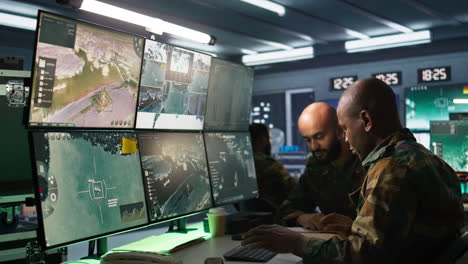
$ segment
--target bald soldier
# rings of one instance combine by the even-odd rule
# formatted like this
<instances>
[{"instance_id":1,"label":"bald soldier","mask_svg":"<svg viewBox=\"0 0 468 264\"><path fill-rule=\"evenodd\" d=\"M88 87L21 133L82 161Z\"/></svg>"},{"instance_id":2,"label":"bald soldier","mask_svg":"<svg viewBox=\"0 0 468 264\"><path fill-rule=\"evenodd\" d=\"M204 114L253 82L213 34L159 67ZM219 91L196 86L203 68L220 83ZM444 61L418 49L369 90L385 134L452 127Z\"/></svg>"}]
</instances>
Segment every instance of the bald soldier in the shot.
<instances>
[{"instance_id":1,"label":"bald soldier","mask_svg":"<svg viewBox=\"0 0 468 264\"><path fill-rule=\"evenodd\" d=\"M362 183L364 172L360 164L358 157L352 154L348 145L344 140L342 128L338 125L336 110L328 104L321 102L317 102L306 107L298 119L298 127L306 142L311 155L307 162L306 168L294 190L281 207L282 223L289 226L300 225L312 229L321 229L320 220L325 214L336 213L348 216L351 223L356 214L356 206L350 199L349 194L357 190ZM314 211L318 205L320 213Z\"/></svg>"},{"instance_id":2,"label":"bald soldier","mask_svg":"<svg viewBox=\"0 0 468 264\"><path fill-rule=\"evenodd\" d=\"M279 226L262 226L250 231L250 236L242 243L270 249L277 252L290 252L303 257L304 264L317 263L431 263L453 241L459 237L463 222L463 208L460 189L455 173L444 161L416 142L410 131L403 128L399 120L393 90L383 82L374 78L369 78L358 81L346 90L340 98L338 110L338 119L346 133L345 137L352 151L359 155L367 173L359 195L358 214L352 225L352 233L344 239L333 238L328 240L308 239L299 234Z\"/></svg>"}]
</instances>

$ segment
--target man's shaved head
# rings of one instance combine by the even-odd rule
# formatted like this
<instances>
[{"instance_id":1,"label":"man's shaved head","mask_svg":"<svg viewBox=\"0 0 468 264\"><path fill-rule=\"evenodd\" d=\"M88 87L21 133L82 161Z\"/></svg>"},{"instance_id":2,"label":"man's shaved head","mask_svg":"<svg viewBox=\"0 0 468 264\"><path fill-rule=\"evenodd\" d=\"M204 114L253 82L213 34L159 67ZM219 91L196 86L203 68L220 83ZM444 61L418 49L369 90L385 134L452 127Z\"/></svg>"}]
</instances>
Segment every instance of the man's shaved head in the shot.
<instances>
[{"instance_id":1,"label":"man's shaved head","mask_svg":"<svg viewBox=\"0 0 468 264\"><path fill-rule=\"evenodd\" d=\"M391 87L379 79L373 78L366 78L356 82L345 91L340 98L337 112L340 125L342 125L346 132L346 139L351 146L351 150L355 152L363 159L371 152L378 142L392 133L402 128L398 115L395 95Z\"/></svg>"},{"instance_id":2,"label":"man's shaved head","mask_svg":"<svg viewBox=\"0 0 468 264\"><path fill-rule=\"evenodd\" d=\"M341 144L340 139L341 131L338 125L336 110L328 104L321 102L317 102L306 107L303 111L298 120L298 126L300 131L307 143L309 149L317 160L322 161L330 161L335 159L340 153Z\"/></svg>"},{"instance_id":3,"label":"man's shaved head","mask_svg":"<svg viewBox=\"0 0 468 264\"><path fill-rule=\"evenodd\" d=\"M303 111L300 116L298 120L298 124L299 128L302 126L312 126L312 125L334 129L336 129L338 122L337 118L336 111L333 107L326 103L322 102L318 102L308 105Z\"/></svg>"}]
</instances>

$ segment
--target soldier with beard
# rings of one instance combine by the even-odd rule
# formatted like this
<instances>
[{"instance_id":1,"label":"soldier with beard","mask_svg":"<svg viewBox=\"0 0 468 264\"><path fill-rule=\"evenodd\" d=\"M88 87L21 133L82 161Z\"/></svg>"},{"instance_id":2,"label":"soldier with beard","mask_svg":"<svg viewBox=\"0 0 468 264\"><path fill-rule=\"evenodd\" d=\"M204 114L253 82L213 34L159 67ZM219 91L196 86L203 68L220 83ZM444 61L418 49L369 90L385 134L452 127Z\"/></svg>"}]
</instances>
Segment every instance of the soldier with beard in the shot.
<instances>
[{"instance_id":1,"label":"soldier with beard","mask_svg":"<svg viewBox=\"0 0 468 264\"><path fill-rule=\"evenodd\" d=\"M297 185L289 197L282 205L280 210L283 225L294 226L299 225L311 229L322 230L321 219L328 214L334 214L330 217L337 217L337 214L346 216L350 224L356 215L356 206L351 199L350 194L358 190L361 185L365 173L357 156L353 155L343 137L343 130L338 124L336 110L328 104L322 102L318 102L310 105L304 109L298 121L298 127L306 142L311 155L307 161L306 168ZM320 212L316 211L316 207L320 208Z\"/></svg>"}]
</instances>

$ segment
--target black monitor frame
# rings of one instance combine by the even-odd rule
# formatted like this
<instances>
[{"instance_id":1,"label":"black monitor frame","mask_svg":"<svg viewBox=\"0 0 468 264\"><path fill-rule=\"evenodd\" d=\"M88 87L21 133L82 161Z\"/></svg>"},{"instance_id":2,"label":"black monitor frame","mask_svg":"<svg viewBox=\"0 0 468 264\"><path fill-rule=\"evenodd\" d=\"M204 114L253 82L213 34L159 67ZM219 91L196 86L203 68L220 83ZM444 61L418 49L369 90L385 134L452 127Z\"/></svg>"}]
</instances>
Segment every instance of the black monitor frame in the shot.
<instances>
[{"instance_id":1,"label":"black monitor frame","mask_svg":"<svg viewBox=\"0 0 468 264\"><path fill-rule=\"evenodd\" d=\"M126 34L133 37L139 38L143 43L140 59L140 71L138 76L139 78L136 89L136 94L138 95L141 79L141 74L143 63L144 42L146 36L143 36L117 29L95 23L58 14L42 10L38 10L37 22L36 27L34 48L33 52L32 71L31 86L29 101L25 109L25 113L24 124L27 129L32 130L50 129L51 130L60 130L64 131L71 130L109 130L113 131L118 130L135 130L138 105L138 96L137 99L135 105L133 120L133 127L110 127L112 126L96 127L63 126L41 125L31 125L30 116L33 99L33 89L34 80L39 76L35 66L36 62L37 50L39 42L39 37L41 18L44 15L48 15L58 17L66 20L70 20L104 30Z\"/></svg>"},{"instance_id":2,"label":"black monitor frame","mask_svg":"<svg viewBox=\"0 0 468 264\"><path fill-rule=\"evenodd\" d=\"M34 193L34 200L37 212L38 225L37 232L37 236L39 244L43 250L47 250L51 249L60 248L79 243L108 237L109 236L136 230L143 228L149 225L150 221L148 213L148 210L146 210L147 217L146 218L146 223L134 226L127 228L119 229L111 232L107 232L93 236L86 237L50 246L47 245L46 240L44 225L43 214L40 193L39 189L40 185L39 180L39 176L37 172L36 159L34 143L33 133L45 133L50 132L54 133L85 132L95 133L100 132L128 133L132 133L136 134L135 132L121 131L122 130L112 131L105 130L99 131L87 131L79 130L81 131L59 130L43 130L39 130L29 131L28 136L29 141L30 151L32 166L32 170ZM143 173L139 176L142 177L142 182L144 182ZM146 191L145 193L145 199L146 197ZM146 200L144 202L146 205Z\"/></svg>"}]
</instances>

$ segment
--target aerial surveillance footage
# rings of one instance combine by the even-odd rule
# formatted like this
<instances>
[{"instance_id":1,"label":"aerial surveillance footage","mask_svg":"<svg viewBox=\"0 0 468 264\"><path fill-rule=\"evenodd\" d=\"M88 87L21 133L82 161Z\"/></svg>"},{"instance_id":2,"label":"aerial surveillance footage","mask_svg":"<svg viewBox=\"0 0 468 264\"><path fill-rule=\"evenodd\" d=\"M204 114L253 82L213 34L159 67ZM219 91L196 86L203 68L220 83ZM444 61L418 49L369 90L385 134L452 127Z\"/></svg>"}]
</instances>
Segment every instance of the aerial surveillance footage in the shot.
<instances>
[{"instance_id":1,"label":"aerial surveillance footage","mask_svg":"<svg viewBox=\"0 0 468 264\"><path fill-rule=\"evenodd\" d=\"M144 52L144 56L142 73L139 96L138 110L136 127L144 129L174 129L197 130L203 129L203 125L205 110L211 60L210 56L150 40L146 40Z\"/></svg>"},{"instance_id":2,"label":"aerial surveillance footage","mask_svg":"<svg viewBox=\"0 0 468 264\"><path fill-rule=\"evenodd\" d=\"M29 121L30 126L92 127L99 128L133 128L134 124L143 49L143 38L74 20L41 12L40 23L34 68L34 75L31 106Z\"/></svg>"},{"instance_id":3,"label":"aerial surveillance footage","mask_svg":"<svg viewBox=\"0 0 468 264\"><path fill-rule=\"evenodd\" d=\"M220 205L257 197L258 191L255 168L249 133L233 133L205 133L205 137L209 168L213 192L214 201L216 205Z\"/></svg>"},{"instance_id":4,"label":"aerial surveillance footage","mask_svg":"<svg viewBox=\"0 0 468 264\"><path fill-rule=\"evenodd\" d=\"M122 154L122 142L128 141L137 143L135 133L73 132L33 132L33 139L35 160L39 185L40 199L45 239L48 247L79 240L94 236L145 224L149 221L147 217L143 182L138 151Z\"/></svg>"},{"instance_id":5,"label":"aerial surveillance footage","mask_svg":"<svg viewBox=\"0 0 468 264\"><path fill-rule=\"evenodd\" d=\"M148 196L147 202L150 214L150 219L154 221L182 215L206 209L212 206L210 186L202 133L140 133L138 137L140 148L143 174L145 179Z\"/></svg>"},{"instance_id":6,"label":"aerial surveillance footage","mask_svg":"<svg viewBox=\"0 0 468 264\"><path fill-rule=\"evenodd\" d=\"M250 120L250 114L252 95L254 76L254 72L252 68L222 60L213 57L211 64L210 76L204 128L205 131L247 131Z\"/></svg>"}]
</instances>

